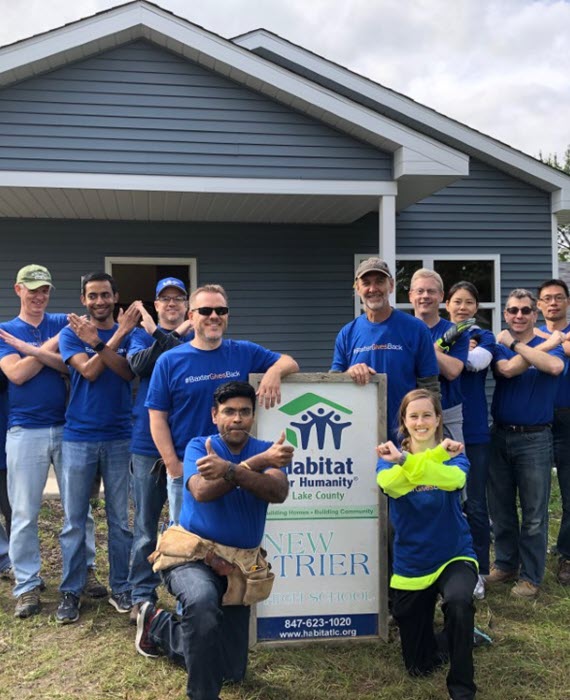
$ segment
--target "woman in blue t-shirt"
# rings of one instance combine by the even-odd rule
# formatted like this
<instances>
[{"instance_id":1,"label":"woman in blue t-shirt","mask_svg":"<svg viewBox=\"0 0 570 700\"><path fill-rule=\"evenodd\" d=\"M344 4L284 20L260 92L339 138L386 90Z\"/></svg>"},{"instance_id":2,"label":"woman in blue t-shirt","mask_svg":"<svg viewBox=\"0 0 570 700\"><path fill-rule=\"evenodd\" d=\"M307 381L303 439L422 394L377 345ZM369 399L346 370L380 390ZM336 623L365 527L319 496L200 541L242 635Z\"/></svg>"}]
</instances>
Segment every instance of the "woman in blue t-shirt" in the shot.
<instances>
[{"instance_id":1,"label":"woman in blue t-shirt","mask_svg":"<svg viewBox=\"0 0 570 700\"><path fill-rule=\"evenodd\" d=\"M468 524L461 509L461 494L469 464L463 452L463 444L443 436L442 408L438 397L425 389L417 389L405 395L399 410L400 433L403 437L401 450L389 441L378 446L377 483L390 498L389 513L395 531L393 573L390 583L392 590L392 613L399 627L403 658L406 668L411 675L427 676L444 662L449 654L450 667L446 682L451 699L470 700L475 697L472 656L474 620L473 590L477 579L477 566ZM444 632L436 638L433 625L436 601L439 594L443 597Z\"/></svg>"},{"instance_id":2,"label":"woman in blue t-shirt","mask_svg":"<svg viewBox=\"0 0 570 700\"><path fill-rule=\"evenodd\" d=\"M489 573L490 524L487 504L486 491L489 461L489 448L490 440L488 410L485 388L487 372L493 357L495 345L495 338L492 332L475 325L466 332L470 341L468 359L461 376L461 388L463 395L463 431L465 442L465 450L470 463L470 468L467 480L467 500L464 507L469 524L479 564L479 577L473 596L479 599L484 598L485 592L484 575ZM467 281L461 281L451 287L447 295L446 306L451 322L458 323L477 316L479 305L479 294L475 285Z\"/></svg>"}]
</instances>

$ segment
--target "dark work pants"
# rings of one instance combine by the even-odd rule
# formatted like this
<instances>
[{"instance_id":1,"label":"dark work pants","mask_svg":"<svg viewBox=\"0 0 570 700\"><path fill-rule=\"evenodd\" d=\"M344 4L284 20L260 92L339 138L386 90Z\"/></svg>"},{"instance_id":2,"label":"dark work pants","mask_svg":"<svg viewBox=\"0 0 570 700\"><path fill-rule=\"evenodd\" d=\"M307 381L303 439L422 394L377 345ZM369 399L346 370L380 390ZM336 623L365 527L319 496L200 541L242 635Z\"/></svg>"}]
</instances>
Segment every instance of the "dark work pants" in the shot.
<instances>
[{"instance_id":1,"label":"dark work pants","mask_svg":"<svg viewBox=\"0 0 570 700\"><path fill-rule=\"evenodd\" d=\"M434 584L423 590L394 590L392 611L399 627L404 664L410 675L428 675L443 662L441 649L438 645L433 625L437 595L441 593L443 600L444 628L443 641L449 652L450 667L447 679L448 692L453 700L471 700L475 697L476 687L473 679L474 675L472 654L474 621L474 608L472 596L477 579L476 569L471 562L457 561L448 565Z\"/></svg>"},{"instance_id":2,"label":"dark work pants","mask_svg":"<svg viewBox=\"0 0 570 700\"><path fill-rule=\"evenodd\" d=\"M220 576L202 562L194 562L165 571L163 577L168 589L182 607L182 615L180 619L164 611L154 618L150 630L150 638L169 659L185 668L188 674L187 695L192 700L217 700L223 681L241 681L245 675L247 664L250 608L245 606L222 606L221 601L227 586L227 577Z\"/></svg>"},{"instance_id":3,"label":"dark work pants","mask_svg":"<svg viewBox=\"0 0 570 700\"><path fill-rule=\"evenodd\" d=\"M11 527L11 520L12 512L8 498L7 487L7 469L0 469L0 512L4 518L5 522L5 528L8 538L10 537Z\"/></svg>"}]
</instances>

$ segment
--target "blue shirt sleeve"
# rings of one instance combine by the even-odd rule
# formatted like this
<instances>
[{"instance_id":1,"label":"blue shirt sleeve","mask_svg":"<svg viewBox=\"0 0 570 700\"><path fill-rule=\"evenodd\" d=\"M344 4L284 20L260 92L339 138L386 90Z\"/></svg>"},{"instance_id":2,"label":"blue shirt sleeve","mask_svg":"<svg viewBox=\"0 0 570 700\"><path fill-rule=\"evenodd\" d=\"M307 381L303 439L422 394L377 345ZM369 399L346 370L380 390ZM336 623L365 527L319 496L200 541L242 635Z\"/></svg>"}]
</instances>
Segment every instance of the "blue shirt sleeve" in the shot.
<instances>
[{"instance_id":1,"label":"blue shirt sleeve","mask_svg":"<svg viewBox=\"0 0 570 700\"><path fill-rule=\"evenodd\" d=\"M206 438L204 437L198 437L192 439L187 445L185 450L183 463L184 485L185 489L189 479L190 478L199 472L196 466L196 461L207 454L205 446Z\"/></svg>"},{"instance_id":2,"label":"blue shirt sleeve","mask_svg":"<svg viewBox=\"0 0 570 700\"><path fill-rule=\"evenodd\" d=\"M331 367L331 371L344 372L349 368L349 358L347 357L346 344L346 336L345 329L341 329L336 338L332 363Z\"/></svg>"},{"instance_id":3,"label":"blue shirt sleeve","mask_svg":"<svg viewBox=\"0 0 570 700\"><path fill-rule=\"evenodd\" d=\"M171 396L168 384L168 374L166 365L164 360L165 353L158 358L152 373L145 403L145 407L162 411L170 411L171 407Z\"/></svg>"},{"instance_id":4,"label":"blue shirt sleeve","mask_svg":"<svg viewBox=\"0 0 570 700\"><path fill-rule=\"evenodd\" d=\"M248 341L241 341L246 343L248 350L251 354L251 372L257 372L261 373L266 371L278 361L281 355L255 343Z\"/></svg>"},{"instance_id":5,"label":"blue shirt sleeve","mask_svg":"<svg viewBox=\"0 0 570 700\"><path fill-rule=\"evenodd\" d=\"M421 378L439 375L439 370L430 332L427 326L421 324L425 327L420 328L418 352L416 354L416 376Z\"/></svg>"},{"instance_id":6,"label":"blue shirt sleeve","mask_svg":"<svg viewBox=\"0 0 570 700\"><path fill-rule=\"evenodd\" d=\"M140 351L148 348L154 341L151 335L141 328L135 328L131 333L129 337L128 352L128 356L133 355Z\"/></svg>"},{"instance_id":7,"label":"blue shirt sleeve","mask_svg":"<svg viewBox=\"0 0 570 700\"><path fill-rule=\"evenodd\" d=\"M59 341L59 348L63 360L67 363L70 358L77 354L81 353L86 354L85 343L69 328L63 328L60 334Z\"/></svg>"},{"instance_id":8,"label":"blue shirt sleeve","mask_svg":"<svg viewBox=\"0 0 570 700\"><path fill-rule=\"evenodd\" d=\"M459 337L456 342L452 345L448 354L453 357L461 361L465 366L468 358L469 346L469 335L464 332Z\"/></svg>"}]
</instances>

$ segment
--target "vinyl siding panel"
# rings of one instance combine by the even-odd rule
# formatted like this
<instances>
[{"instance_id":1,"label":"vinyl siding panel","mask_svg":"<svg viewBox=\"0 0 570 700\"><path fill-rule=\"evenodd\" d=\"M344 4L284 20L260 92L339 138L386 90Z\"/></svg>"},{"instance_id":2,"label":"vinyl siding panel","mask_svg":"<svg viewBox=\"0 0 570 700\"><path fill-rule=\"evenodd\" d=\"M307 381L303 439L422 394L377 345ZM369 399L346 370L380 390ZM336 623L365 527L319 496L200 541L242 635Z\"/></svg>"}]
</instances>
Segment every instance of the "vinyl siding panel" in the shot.
<instances>
[{"instance_id":1,"label":"vinyl siding panel","mask_svg":"<svg viewBox=\"0 0 570 700\"><path fill-rule=\"evenodd\" d=\"M355 249L370 246L378 237L377 217L372 216L349 226L289 226L154 223L140 224L117 222L23 221L2 221L3 254L0 264L0 320L6 320L18 314L19 304L12 287L16 272L21 266L34 262L45 265L51 270L56 287L48 310L55 312L84 312L79 302L81 275L104 268L104 256L125 256L162 257L193 257L197 258L198 284L221 283L229 294L231 310L229 337L252 340L275 350L292 354L305 371L327 371L330 366L337 331L353 317L353 257Z\"/></svg>"},{"instance_id":2,"label":"vinyl siding panel","mask_svg":"<svg viewBox=\"0 0 570 700\"><path fill-rule=\"evenodd\" d=\"M497 254L501 254L501 290L503 302L511 288L522 286L534 289L552 273L550 195L475 159L470 160L470 175L401 212L397 217L397 254L404 254Z\"/></svg>"},{"instance_id":3,"label":"vinyl siding panel","mask_svg":"<svg viewBox=\"0 0 570 700\"><path fill-rule=\"evenodd\" d=\"M0 92L0 169L230 177L390 180L392 176L392 156L360 142L213 72L144 41L138 41L12 86Z\"/></svg>"}]
</instances>

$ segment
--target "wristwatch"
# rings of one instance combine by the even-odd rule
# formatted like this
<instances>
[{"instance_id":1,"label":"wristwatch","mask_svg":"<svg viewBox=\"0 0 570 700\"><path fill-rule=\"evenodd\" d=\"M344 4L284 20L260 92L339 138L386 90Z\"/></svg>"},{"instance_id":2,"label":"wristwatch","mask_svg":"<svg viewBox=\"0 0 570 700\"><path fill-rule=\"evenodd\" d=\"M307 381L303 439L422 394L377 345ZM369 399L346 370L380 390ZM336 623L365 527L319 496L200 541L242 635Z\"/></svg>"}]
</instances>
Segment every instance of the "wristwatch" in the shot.
<instances>
[{"instance_id":1,"label":"wristwatch","mask_svg":"<svg viewBox=\"0 0 570 700\"><path fill-rule=\"evenodd\" d=\"M95 352L99 352L103 350L107 347L105 343L103 341L99 341L95 346L92 346L92 348Z\"/></svg>"},{"instance_id":2,"label":"wristwatch","mask_svg":"<svg viewBox=\"0 0 570 700\"><path fill-rule=\"evenodd\" d=\"M397 462L398 465L403 466L405 462L409 455L408 451L403 450Z\"/></svg>"},{"instance_id":3,"label":"wristwatch","mask_svg":"<svg viewBox=\"0 0 570 700\"><path fill-rule=\"evenodd\" d=\"M516 345L520 343L521 341L515 338L509 346L509 347L512 351L516 351L515 350Z\"/></svg>"},{"instance_id":4,"label":"wristwatch","mask_svg":"<svg viewBox=\"0 0 570 700\"><path fill-rule=\"evenodd\" d=\"M227 469L223 477L223 479L230 483L235 483L236 465L233 463L228 461L227 465L228 463Z\"/></svg>"}]
</instances>

